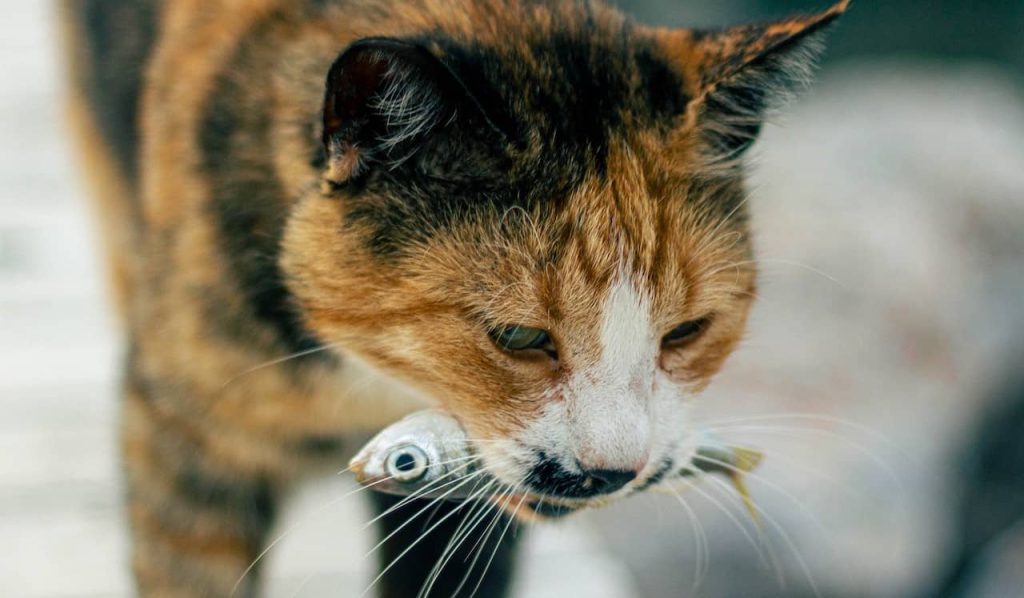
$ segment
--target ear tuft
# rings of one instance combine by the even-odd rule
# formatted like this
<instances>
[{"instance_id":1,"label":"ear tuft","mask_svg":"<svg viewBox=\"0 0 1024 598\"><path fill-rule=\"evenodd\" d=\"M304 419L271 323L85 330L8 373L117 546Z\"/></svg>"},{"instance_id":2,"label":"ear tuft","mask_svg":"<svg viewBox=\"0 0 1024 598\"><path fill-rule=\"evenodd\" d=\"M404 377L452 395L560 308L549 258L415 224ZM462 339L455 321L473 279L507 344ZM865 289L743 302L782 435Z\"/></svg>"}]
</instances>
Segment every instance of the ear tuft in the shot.
<instances>
[{"instance_id":1,"label":"ear tuft","mask_svg":"<svg viewBox=\"0 0 1024 598\"><path fill-rule=\"evenodd\" d=\"M696 126L700 129L703 148L709 166L732 167L757 138L769 110L785 102L809 84L817 61L824 47L824 36L828 28L848 7L849 1L844 0L824 12L808 16L795 17L772 23L739 26L717 31L703 31L689 32L692 42L689 54L694 63L698 82Z\"/></svg>"}]
</instances>

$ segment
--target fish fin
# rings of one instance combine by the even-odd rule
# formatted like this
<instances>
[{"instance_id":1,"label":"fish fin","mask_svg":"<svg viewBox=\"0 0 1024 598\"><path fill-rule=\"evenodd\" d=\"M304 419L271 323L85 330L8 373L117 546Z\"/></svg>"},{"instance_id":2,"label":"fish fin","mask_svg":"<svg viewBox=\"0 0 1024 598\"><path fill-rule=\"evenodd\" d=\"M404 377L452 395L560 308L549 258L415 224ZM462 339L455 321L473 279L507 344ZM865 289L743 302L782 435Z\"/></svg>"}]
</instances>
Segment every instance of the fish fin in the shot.
<instances>
[{"instance_id":1,"label":"fish fin","mask_svg":"<svg viewBox=\"0 0 1024 598\"><path fill-rule=\"evenodd\" d=\"M762 519L760 515L759 510L753 500L745 480L742 473L734 472L729 476L734 487L741 498L744 505L753 522L758 529L763 531Z\"/></svg>"},{"instance_id":2,"label":"fish fin","mask_svg":"<svg viewBox=\"0 0 1024 598\"><path fill-rule=\"evenodd\" d=\"M744 473L748 473L752 471L760 465L764 458L764 454L757 450L739 447L731 447L734 461L734 465L737 470Z\"/></svg>"}]
</instances>

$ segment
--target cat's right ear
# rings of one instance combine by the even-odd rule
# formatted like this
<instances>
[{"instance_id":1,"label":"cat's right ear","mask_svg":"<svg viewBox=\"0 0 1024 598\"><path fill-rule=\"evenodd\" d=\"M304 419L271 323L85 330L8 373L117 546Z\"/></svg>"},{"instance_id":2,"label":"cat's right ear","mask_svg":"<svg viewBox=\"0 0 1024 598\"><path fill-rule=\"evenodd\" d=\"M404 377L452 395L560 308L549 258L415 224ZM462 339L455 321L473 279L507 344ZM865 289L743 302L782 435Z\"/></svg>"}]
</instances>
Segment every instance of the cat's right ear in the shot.
<instances>
[{"instance_id":1,"label":"cat's right ear","mask_svg":"<svg viewBox=\"0 0 1024 598\"><path fill-rule=\"evenodd\" d=\"M330 183L343 184L375 168L396 169L411 163L421 169L435 168L438 161L450 162L465 144L464 135L457 135L458 124L487 125L487 120L472 94L453 71L422 45L391 38L364 38L350 45L333 64L328 75L323 112L323 141L328 161L326 177ZM433 150L428 159L422 156Z\"/></svg>"}]
</instances>

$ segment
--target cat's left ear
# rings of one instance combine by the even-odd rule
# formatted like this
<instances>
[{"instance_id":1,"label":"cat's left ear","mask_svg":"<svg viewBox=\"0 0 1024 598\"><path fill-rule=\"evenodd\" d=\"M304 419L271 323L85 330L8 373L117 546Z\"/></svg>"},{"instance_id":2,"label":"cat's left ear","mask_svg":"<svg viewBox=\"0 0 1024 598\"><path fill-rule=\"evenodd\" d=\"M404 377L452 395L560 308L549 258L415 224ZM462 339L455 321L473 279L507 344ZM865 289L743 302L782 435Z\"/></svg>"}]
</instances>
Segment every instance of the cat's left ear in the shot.
<instances>
[{"instance_id":1,"label":"cat's left ear","mask_svg":"<svg viewBox=\"0 0 1024 598\"><path fill-rule=\"evenodd\" d=\"M671 32L666 39L670 54L685 74L694 100L690 103L687 114L688 128L699 130L703 152L714 159L727 162L740 156L751 146L760 132L767 111L807 84L823 47L822 38L826 29L847 9L850 0L843 0L824 12L767 23L738 26L716 31L687 30Z\"/></svg>"}]
</instances>

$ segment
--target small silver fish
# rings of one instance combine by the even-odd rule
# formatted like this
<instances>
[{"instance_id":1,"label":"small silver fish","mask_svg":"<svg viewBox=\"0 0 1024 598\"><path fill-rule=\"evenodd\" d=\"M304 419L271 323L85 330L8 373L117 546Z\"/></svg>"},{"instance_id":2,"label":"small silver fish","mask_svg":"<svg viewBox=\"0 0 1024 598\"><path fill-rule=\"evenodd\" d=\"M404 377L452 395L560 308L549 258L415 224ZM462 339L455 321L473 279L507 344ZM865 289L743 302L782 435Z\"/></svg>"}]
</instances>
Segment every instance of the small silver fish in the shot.
<instances>
[{"instance_id":1,"label":"small silver fish","mask_svg":"<svg viewBox=\"0 0 1024 598\"><path fill-rule=\"evenodd\" d=\"M386 428L365 445L349 464L359 483L380 492L405 496L415 495L423 498L468 499L474 490L493 480L488 474L479 471L479 463L461 426L451 415L439 410L427 410L414 413ZM710 432L701 432L699 436L697 449L689 464L666 476L665 481L693 476L702 473L720 473L729 477L756 521L756 511L744 481L744 475L757 468L764 456L755 450L731 446ZM496 483L492 496L500 495L509 488ZM464 483L474 473L474 483Z\"/></svg>"},{"instance_id":2,"label":"small silver fish","mask_svg":"<svg viewBox=\"0 0 1024 598\"><path fill-rule=\"evenodd\" d=\"M405 496L414 494L424 498L435 498L441 496L451 499L465 499L470 491L456 488L458 480L477 471L477 460L470 447L464 431L455 418L439 410L424 410L410 415L385 429L367 443L351 461L350 466L360 484L380 492Z\"/></svg>"}]
</instances>

